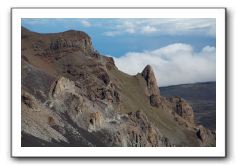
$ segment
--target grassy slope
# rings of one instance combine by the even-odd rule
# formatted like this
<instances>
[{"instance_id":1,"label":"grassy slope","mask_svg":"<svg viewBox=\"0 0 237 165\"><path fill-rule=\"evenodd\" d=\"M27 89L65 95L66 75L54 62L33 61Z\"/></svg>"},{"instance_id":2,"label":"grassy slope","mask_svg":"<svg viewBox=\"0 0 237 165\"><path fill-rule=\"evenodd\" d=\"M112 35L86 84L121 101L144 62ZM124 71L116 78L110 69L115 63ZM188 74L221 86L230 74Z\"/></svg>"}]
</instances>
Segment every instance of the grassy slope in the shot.
<instances>
[{"instance_id":1,"label":"grassy slope","mask_svg":"<svg viewBox=\"0 0 237 165\"><path fill-rule=\"evenodd\" d=\"M117 84L120 84L121 93L124 94L121 96L122 100L122 105L124 106L120 109L124 112L128 112L140 110L144 111L148 118L154 125L158 127L161 132L162 133L166 136L174 143L178 146L188 145L189 146L196 146L198 145L196 140L195 133L182 127L177 125L177 124L171 117L168 113L160 109L153 107L149 104L149 101L144 91L145 83L144 79L139 75L135 76L131 76L119 71L120 70L111 70L111 76Z\"/></svg>"}]
</instances>

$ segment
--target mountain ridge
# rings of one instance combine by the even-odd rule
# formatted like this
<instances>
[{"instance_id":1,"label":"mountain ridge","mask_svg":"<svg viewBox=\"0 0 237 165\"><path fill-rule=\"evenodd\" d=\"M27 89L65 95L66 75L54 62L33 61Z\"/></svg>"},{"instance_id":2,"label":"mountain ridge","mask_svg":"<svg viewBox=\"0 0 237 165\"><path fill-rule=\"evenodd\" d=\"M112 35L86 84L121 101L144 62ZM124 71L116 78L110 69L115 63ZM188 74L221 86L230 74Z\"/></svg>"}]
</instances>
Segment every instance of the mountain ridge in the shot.
<instances>
[{"instance_id":1,"label":"mountain ridge","mask_svg":"<svg viewBox=\"0 0 237 165\"><path fill-rule=\"evenodd\" d=\"M216 83L216 81L201 81L203 82L198 82L188 83L184 83L172 85L162 86L159 87L162 88L177 86L190 85L201 84L205 84Z\"/></svg>"}]
</instances>

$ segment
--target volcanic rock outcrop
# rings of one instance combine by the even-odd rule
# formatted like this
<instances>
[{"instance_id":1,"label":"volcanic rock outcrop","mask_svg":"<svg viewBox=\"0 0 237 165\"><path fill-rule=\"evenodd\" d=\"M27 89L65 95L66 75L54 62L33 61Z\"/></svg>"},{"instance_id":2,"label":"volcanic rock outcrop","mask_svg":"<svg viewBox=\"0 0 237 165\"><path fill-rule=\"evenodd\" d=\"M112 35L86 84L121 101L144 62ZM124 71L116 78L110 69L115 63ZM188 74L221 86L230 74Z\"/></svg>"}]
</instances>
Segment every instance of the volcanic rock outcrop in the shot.
<instances>
[{"instance_id":1,"label":"volcanic rock outcrop","mask_svg":"<svg viewBox=\"0 0 237 165\"><path fill-rule=\"evenodd\" d=\"M148 147L197 146L215 146L215 133L201 126L197 126L194 122L194 114L190 105L181 98L177 97L166 98L161 96L154 73L150 65L147 65L143 71L137 75L131 76L119 71L114 62L113 58L104 56L94 49L90 38L86 33L72 30L60 33L42 34L32 32L22 27L22 48L21 52L22 62L22 100L21 114L22 124L22 146L115 146Z\"/></svg>"},{"instance_id":2,"label":"volcanic rock outcrop","mask_svg":"<svg viewBox=\"0 0 237 165\"><path fill-rule=\"evenodd\" d=\"M147 85L147 90L146 92L150 100L150 102L152 106L156 106L158 107L161 101L160 100L160 93L159 89L157 85L157 81L155 77L154 73L151 66L149 65L147 65L142 72L143 73L141 73L145 80Z\"/></svg>"},{"instance_id":3,"label":"volcanic rock outcrop","mask_svg":"<svg viewBox=\"0 0 237 165\"><path fill-rule=\"evenodd\" d=\"M149 65L147 65L142 72L142 75L146 81L147 85L147 89L148 95L155 95L159 96L160 94L160 93L159 89L157 85L157 81L154 74L152 67Z\"/></svg>"}]
</instances>

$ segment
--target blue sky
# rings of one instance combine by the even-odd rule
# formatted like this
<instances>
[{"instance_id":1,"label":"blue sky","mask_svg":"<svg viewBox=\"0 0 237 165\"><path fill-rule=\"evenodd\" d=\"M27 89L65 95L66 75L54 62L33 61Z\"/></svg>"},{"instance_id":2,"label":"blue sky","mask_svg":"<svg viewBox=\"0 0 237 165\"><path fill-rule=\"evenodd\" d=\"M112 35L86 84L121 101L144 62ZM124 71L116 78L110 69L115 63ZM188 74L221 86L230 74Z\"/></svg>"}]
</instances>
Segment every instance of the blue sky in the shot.
<instances>
[{"instance_id":1,"label":"blue sky","mask_svg":"<svg viewBox=\"0 0 237 165\"><path fill-rule=\"evenodd\" d=\"M92 39L94 47L102 54L114 57L115 62L119 69L129 74L135 74L141 71L146 64L151 64L155 72L159 78L158 82L161 86L208 81L215 81L215 58L216 36L216 24L215 19L208 18L198 19L164 19L161 18L157 19L101 19L68 19L70 18L62 19L40 19L22 19L22 25L32 31L43 33L53 33L65 31L70 29L83 31L89 34ZM189 64L184 65L187 59Z\"/></svg>"}]
</instances>

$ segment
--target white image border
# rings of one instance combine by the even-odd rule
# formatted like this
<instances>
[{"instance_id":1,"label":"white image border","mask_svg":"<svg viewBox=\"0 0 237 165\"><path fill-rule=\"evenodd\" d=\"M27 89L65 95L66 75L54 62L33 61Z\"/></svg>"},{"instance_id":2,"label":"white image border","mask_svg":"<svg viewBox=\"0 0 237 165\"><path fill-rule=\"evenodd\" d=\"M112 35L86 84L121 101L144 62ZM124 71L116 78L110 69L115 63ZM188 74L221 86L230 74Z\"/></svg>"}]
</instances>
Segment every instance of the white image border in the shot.
<instances>
[{"instance_id":1,"label":"white image border","mask_svg":"<svg viewBox=\"0 0 237 165\"><path fill-rule=\"evenodd\" d=\"M226 93L225 89L226 81L226 68L225 63L226 59L225 22L225 18L226 12L225 8L12 8L12 88L12 151L12 157L226 157ZM21 18L215 18L216 20L216 92L216 147L21 147Z\"/></svg>"}]
</instances>

